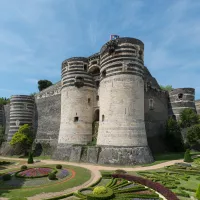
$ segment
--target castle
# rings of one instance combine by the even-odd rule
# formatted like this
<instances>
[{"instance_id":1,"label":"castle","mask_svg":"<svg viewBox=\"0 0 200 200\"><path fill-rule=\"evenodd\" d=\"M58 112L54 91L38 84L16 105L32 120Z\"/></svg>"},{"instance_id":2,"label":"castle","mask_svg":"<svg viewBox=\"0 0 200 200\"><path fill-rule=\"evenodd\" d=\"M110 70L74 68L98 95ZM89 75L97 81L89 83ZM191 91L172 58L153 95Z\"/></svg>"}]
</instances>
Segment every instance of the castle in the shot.
<instances>
[{"instance_id":1,"label":"castle","mask_svg":"<svg viewBox=\"0 0 200 200\"><path fill-rule=\"evenodd\" d=\"M18 95L11 96L10 104L0 107L0 125L6 126L6 140L9 142L14 134L18 129L20 125L29 124L34 128L36 134L34 144L37 151L44 151L55 159L60 159L79 162L84 162L104 164L114 164L131 165L136 164L149 163L153 161L152 152L160 152L164 151L163 138L165 131L165 124L167 119L171 116L177 119L181 111L185 108L191 108L200 113L200 101L195 101L195 90L192 88L183 88L175 89L169 92L162 90L156 80L144 65L144 46L143 42L137 39L124 37L111 40L101 47L100 52L88 57L75 57L63 60L61 69L62 77L61 81L40 92L34 96ZM96 127L97 136L96 145L89 145L94 138L94 127ZM5 153L8 148L8 143L5 142L2 146L1 151Z\"/></svg>"}]
</instances>

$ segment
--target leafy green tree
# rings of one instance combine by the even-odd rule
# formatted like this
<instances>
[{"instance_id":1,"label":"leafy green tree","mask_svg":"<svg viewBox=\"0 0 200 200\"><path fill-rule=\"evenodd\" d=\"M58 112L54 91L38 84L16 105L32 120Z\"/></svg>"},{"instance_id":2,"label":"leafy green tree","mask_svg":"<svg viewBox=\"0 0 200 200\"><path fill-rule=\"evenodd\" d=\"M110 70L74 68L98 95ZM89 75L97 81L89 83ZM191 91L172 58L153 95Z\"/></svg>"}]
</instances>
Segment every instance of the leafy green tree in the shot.
<instances>
[{"instance_id":1,"label":"leafy green tree","mask_svg":"<svg viewBox=\"0 0 200 200\"><path fill-rule=\"evenodd\" d=\"M27 124L25 124L19 128L18 132L15 133L12 138L10 142L10 145L15 146L17 145L20 146L22 150L26 153L28 148L30 148L31 145L33 141L33 133L30 126Z\"/></svg>"},{"instance_id":2,"label":"leafy green tree","mask_svg":"<svg viewBox=\"0 0 200 200\"><path fill-rule=\"evenodd\" d=\"M196 112L192 109L191 108L187 108L183 110L180 114L180 124L182 128L186 128L199 123L199 119L200 119Z\"/></svg>"},{"instance_id":3,"label":"leafy green tree","mask_svg":"<svg viewBox=\"0 0 200 200\"><path fill-rule=\"evenodd\" d=\"M184 162L192 162L193 161L190 154L190 150L188 149L187 149L184 155Z\"/></svg>"},{"instance_id":4,"label":"leafy green tree","mask_svg":"<svg viewBox=\"0 0 200 200\"><path fill-rule=\"evenodd\" d=\"M172 85L168 85L164 86L160 85L160 88L163 90L169 91L173 90Z\"/></svg>"},{"instance_id":5,"label":"leafy green tree","mask_svg":"<svg viewBox=\"0 0 200 200\"><path fill-rule=\"evenodd\" d=\"M200 200L200 185L199 183L196 193L196 198L199 200Z\"/></svg>"},{"instance_id":6,"label":"leafy green tree","mask_svg":"<svg viewBox=\"0 0 200 200\"><path fill-rule=\"evenodd\" d=\"M10 101L10 99L9 98L5 98L1 97L0 100L0 105L5 105L9 103Z\"/></svg>"},{"instance_id":7,"label":"leafy green tree","mask_svg":"<svg viewBox=\"0 0 200 200\"><path fill-rule=\"evenodd\" d=\"M186 136L186 139L189 145L192 146L199 143L200 139L200 124L195 124L197 125L194 125L188 128Z\"/></svg>"},{"instance_id":8,"label":"leafy green tree","mask_svg":"<svg viewBox=\"0 0 200 200\"><path fill-rule=\"evenodd\" d=\"M166 144L170 149L169 150L171 151L180 152L184 150L184 143L182 138L181 131L180 127L177 121L172 118L169 118L166 124L166 134L165 138Z\"/></svg>"},{"instance_id":9,"label":"leafy green tree","mask_svg":"<svg viewBox=\"0 0 200 200\"><path fill-rule=\"evenodd\" d=\"M2 126L0 126L0 145L4 142L5 132L5 128Z\"/></svg>"},{"instance_id":10,"label":"leafy green tree","mask_svg":"<svg viewBox=\"0 0 200 200\"><path fill-rule=\"evenodd\" d=\"M52 85L53 85L51 81L47 80L39 80L38 83L38 87L39 91L41 91L47 88Z\"/></svg>"}]
</instances>

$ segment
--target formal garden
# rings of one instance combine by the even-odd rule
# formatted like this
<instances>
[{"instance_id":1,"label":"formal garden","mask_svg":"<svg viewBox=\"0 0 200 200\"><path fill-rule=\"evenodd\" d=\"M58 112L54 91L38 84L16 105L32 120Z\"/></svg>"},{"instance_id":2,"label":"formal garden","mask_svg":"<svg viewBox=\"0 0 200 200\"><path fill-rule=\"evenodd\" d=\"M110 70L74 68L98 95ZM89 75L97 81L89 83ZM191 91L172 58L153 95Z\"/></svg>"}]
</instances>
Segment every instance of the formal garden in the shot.
<instances>
[{"instance_id":1,"label":"formal garden","mask_svg":"<svg viewBox=\"0 0 200 200\"><path fill-rule=\"evenodd\" d=\"M51 192L57 192L61 191L83 184L91 178L91 174L90 171L84 168L73 166L56 164L58 165L45 165L41 163L34 164L20 165L14 165L14 162L9 162L5 160L0 160L0 166L4 167L0 172L0 197L6 197L10 199L26 199L26 197L34 196L34 195L46 192L46 193Z\"/></svg>"}]
</instances>

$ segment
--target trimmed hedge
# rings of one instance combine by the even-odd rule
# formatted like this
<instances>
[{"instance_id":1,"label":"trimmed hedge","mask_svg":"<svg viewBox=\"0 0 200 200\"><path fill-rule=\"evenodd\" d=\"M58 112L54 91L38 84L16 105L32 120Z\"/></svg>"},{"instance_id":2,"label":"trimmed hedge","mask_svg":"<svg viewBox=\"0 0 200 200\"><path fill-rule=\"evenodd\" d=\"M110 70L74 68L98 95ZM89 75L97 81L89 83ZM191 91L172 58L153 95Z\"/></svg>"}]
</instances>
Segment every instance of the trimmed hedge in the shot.
<instances>
[{"instance_id":1,"label":"trimmed hedge","mask_svg":"<svg viewBox=\"0 0 200 200\"><path fill-rule=\"evenodd\" d=\"M90 187L93 187L97 185L101 182L102 178L101 176L96 182L90 185Z\"/></svg>"},{"instance_id":2,"label":"trimmed hedge","mask_svg":"<svg viewBox=\"0 0 200 200\"><path fill-rule=\"evenodd\" d=\"M49 180L55 180L56 178L56 174L51 172L51 174L50 172L48 176Z\"/></svg>"},{"instance_id":3,"label":"trimmed hedge","mask_svg":"<svg viewBox=\"0 0 200 200\"><path fill-rule=\"evenodd\" d=\"M162 185L158 183L153 182L147 179L143 179L145 178L129 175L115 174L111 175L115 178L122 178L127 180L136 182L146 186L153 189L154 190L158 192L168 199L173 200L179 200L175 194L167 188Z\"/></svg>"},{"instance_id":4,"label":"trimmed hedge","mask_svg":"<svg viewBox=\"0 0 200 200\"><path fill-rule=\"evenodd\" d=\"M62 165L59 164L57 165L56 166L57 169L62 169Z\"/></svg>"},{"instance_id":5,"label":"trimmed hedge","mask_svg":"<svg viewBox=\"0 0 200 200\"><path fill-rule=\"evenodd\" d=\"M22 165L21 168L21 170L25 170L29 168L25 165Z\"/></svg>"},{"instance_id":6,"label":"trimmed hedge","mask_svg":"<svg viewBox=\"0 0 200 200\"><path fill-rule=\"evenodd\" d=\"M9 174L4 174L2 177L3 181L6 181L11 180L11 175Z\"/></svg>"}]
</instances>

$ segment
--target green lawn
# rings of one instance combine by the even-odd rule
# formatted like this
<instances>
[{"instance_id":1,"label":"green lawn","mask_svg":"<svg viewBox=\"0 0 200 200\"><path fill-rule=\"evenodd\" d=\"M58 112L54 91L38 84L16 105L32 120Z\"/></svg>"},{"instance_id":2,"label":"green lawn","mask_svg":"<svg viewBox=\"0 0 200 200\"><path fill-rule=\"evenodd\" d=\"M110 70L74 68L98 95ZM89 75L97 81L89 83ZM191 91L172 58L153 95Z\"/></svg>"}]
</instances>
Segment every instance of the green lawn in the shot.
<instances>
[{"instance_id":1,"label":"green lawn","mask_svg":"<svg viewBox=\"0 0 200 200\"><path fill-rule=\"evenodd\" d=\"M3 197L11 198L14 200L22 199L22 197L28 197L45 192L45 193L52 192L56 192L65 190L82 184L89 180L91 176L91 175L90 171L84 168L66 165L63 165L63 168L68 168L72 169L76 172L76 176L68 181L56 184L50 184L46 187L34 188L23 188L23 186L19 189L5 190L1 189L0 192L0 196ZM46 165L44 166L54 167L57 165ZM0 171L3 172L4 170Z\"/></svg>"}]
</instances>

